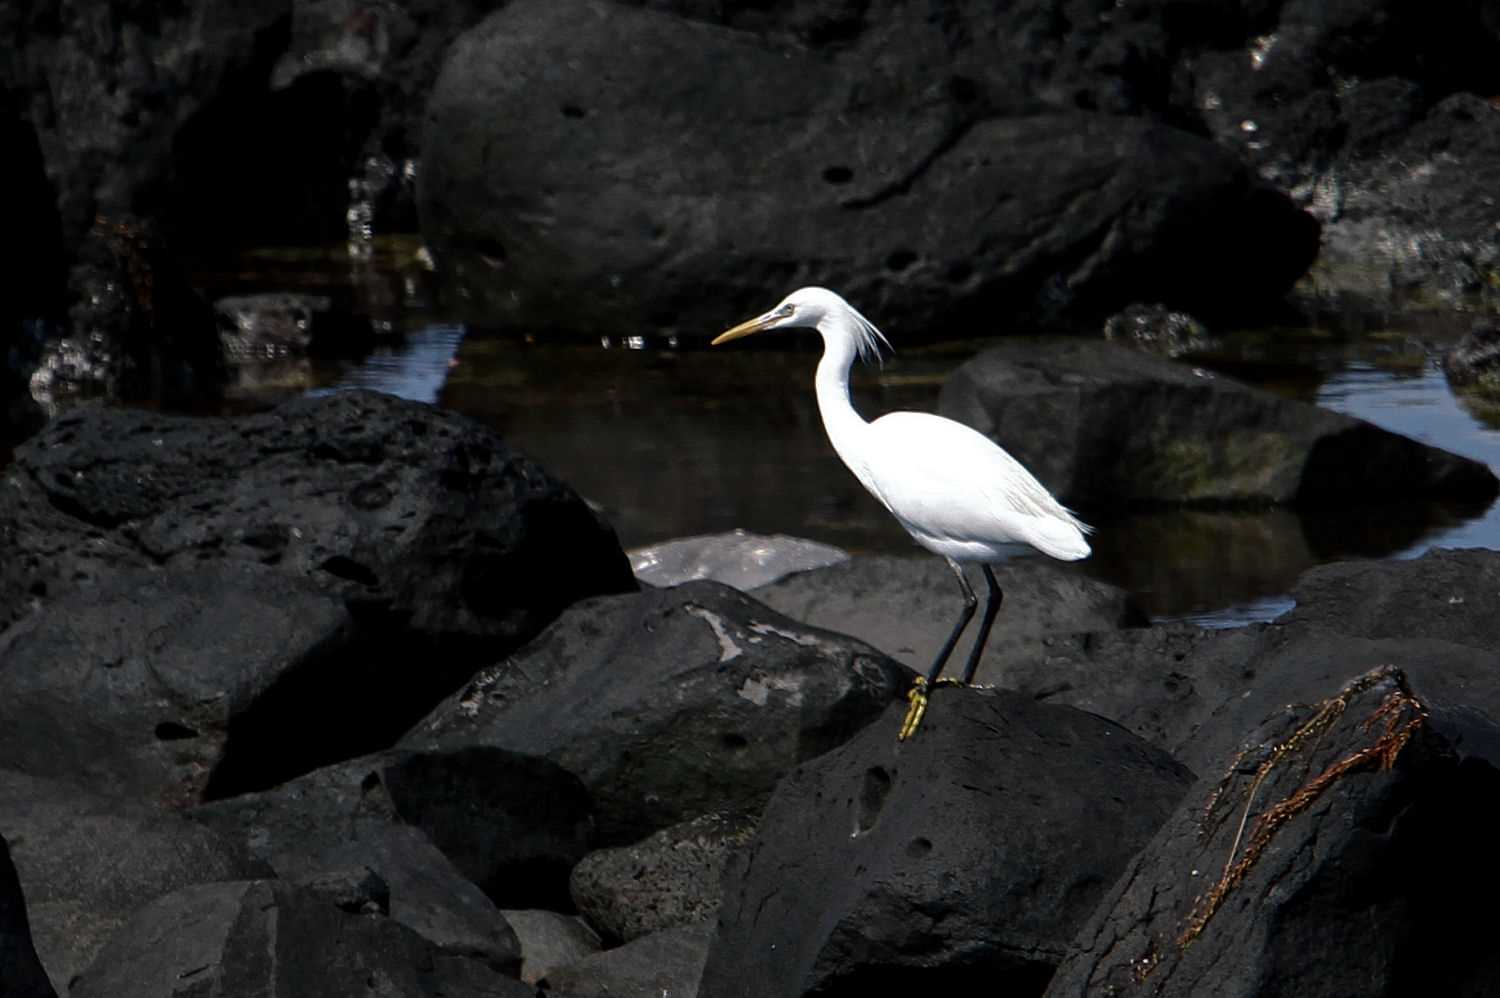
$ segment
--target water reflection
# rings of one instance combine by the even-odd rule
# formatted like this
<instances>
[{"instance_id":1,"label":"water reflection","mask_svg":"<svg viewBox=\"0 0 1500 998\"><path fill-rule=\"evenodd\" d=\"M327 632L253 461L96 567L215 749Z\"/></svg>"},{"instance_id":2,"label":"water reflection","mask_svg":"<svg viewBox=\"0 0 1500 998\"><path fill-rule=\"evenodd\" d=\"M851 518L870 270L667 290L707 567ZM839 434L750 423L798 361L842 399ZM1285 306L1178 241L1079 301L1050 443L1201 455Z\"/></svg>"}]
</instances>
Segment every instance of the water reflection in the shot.
<instances>
[{"instance_id":1,"label":"water reflection","mask_svg":"<svg viewBox=\"0 0 1500 998\"><path fill-rule=\"evenodd\" d=\"M376 390L414 401L436 404L465 332L460 324L432 324L410 331L399 344L378 347L360 363L341 373L330 386L313 390L309 394L318 395L344 389L361 388Z\"/></svg>"},{"instance_id":2,"label":"water reflection","mask_svg":"<svg viewBox=\"0 0 1500 998\"><path fill-rule=\"evenodd\" d=\"M442 397L443 404L483 419L601 506L627 546L735 528L800 535L863 552L912 552L912 542L842 466L826 441L810 386L819 346L815 339L789 337L758 350L602 350L593 345L540 344L489 336L465 340ZM1130 589L1153 616L1223 626L1271 618L1291 606L1285 595L1301 571L1343 557L1411 556L1433 545L1493 545L1500 536L1500 512L1423 503L1326 513L1279 510L1256 512L1160 511L1098 522L1094 557L1072 568ZM1398 355L1390 363L1349 362L1342 344L1334 361L1299 364L1272 358L1259 362L1268 386L1500 466L1500 435L1479 425L1457 406L1436 368L1413 362L1405 344L1391 350L1375 341L1378 349ZM901 351L880 370L855 369L854 402L867 417L900 408L933 409L942 379L981 344L968 343ZM1243 360L1241 378L1256 366Z\"/></svg>"},{"instance_id":3,"label":"water reflection","mask_svg":"<svg viewBox=\"0 0 1500 998\"><path fill-rule=\"evenodd\" d=\"M323 390L359 386L446 405L491 425L603 509L627 547L735 529L803 536L859 552L914 552L915 545L848 472L828 445L810 388L821 345L815 337L785 335L720 350L666 340L623 340L604 333L592 342L548 343L495 334L465 334L462 326L442 323L420 246L413 241L375 239L370 254L261 253L236 262L232 271L199 273L200 284L217 293L275 289L317 291L406 332L405 344L379 350L359 364L300 370L265 389L267 403L317 384ZM1431 547L1500 545L1500 510L1409 505L1329 513L1160 511L1105 519L1097 511L1081 510L1098 525L1093 559L1068 567L1129 588L1153 615L1220 627L1268 619L1291 607L1286 594L1301 571L1341 557L1412 557ZM1467 314L1428 312L1382 320L1340 318L1329 328L1278 329L1218 336L1214 353L1189 360L1288 397L1320 404L1500 467L1500 433L1457 402L1431 357L1430 344L1456 341L1473 319ZM869 418L894 409L934 410L941 381L984 343L969 341L902 349L880 370L856 367L852 389L856 406Z\"/></svg>"}]
</instances>

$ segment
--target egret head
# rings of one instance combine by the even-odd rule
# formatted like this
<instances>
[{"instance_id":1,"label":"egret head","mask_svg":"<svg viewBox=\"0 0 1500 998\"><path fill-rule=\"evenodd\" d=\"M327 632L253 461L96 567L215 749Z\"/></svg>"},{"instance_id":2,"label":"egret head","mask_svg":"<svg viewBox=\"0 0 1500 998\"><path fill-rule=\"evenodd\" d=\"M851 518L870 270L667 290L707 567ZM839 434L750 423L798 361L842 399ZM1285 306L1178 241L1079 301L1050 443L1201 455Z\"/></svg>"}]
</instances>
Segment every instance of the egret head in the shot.
<instances>
[{"instance_id":1,"label":"egret head","mask_svg":"<svg viewBox=\"0 0 1500 998\"><path fill-rule=\"evenodd\" d=\"M819 287L804 287L789 294L775 307L766 313L731 328L714 339L711 345L717 345L762 331L793 327L812 328L823 334L826 342L845 341L854 347L861 357L878 357L881 344L889 349L889 343L877 328L835 292Z\"/></svg>"}]
</instances>

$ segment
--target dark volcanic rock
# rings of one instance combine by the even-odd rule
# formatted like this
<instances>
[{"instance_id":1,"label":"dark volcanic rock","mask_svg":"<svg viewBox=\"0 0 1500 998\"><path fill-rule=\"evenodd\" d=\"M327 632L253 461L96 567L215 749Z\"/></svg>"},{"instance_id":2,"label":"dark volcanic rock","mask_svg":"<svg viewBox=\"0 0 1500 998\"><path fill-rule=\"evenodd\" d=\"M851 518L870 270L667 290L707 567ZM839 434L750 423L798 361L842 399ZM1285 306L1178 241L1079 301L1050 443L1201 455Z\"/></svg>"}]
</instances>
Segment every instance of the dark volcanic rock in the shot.
<instances>
[{"instance_id":1,"label":"dark volcanic rock","mask_svg":"<svg viewBox=\"0 0 1500 998\"><path fill-rule=\"evenodd\" d=\"M173 807L200 798L211 785L234 786L246 773L262 779L303 771L379 736L382 692L370 686L368 648L358 648L344 604L308 581L253 563L206 563L168 572L128 569L109 573L93 586L68 593L0 635L0 757L17 770L74 782L100 792L130 794ZM307 732L304 738L285 740L279 734L290 728Z\"/></svg>"},{"instance_id":2,"label":"dark volcanic rock","mask_svg":"<svg viewBox=\"0 0 1500 998\"><path fill-rule=\"evenodd\" d=\"M175 568L212 561L265 563L351 602L362 632L378 638L384 652L367 666L415 716L468 675L475 663L518 646L573 601L590 594L633 589L629 566L611 532L577 495L475 423L430 407L362 391L292 402L271 412L232 420L205 420L105 409L69 413L18 451L0 490L0 626L9 625L38 605L127 567Z\"/></svg>"},{"instance_id":3,"label":"dark volcanic rock","mask_svg":"<svg viewBox=\"0 0 1500 998\"><path fill-rule=\"evenodd\" d=\"M1212 632L1184 624L1056 637L1044 645L1043 654L1007 662L1004 683L1043 702L1071 705L1114 720L1201 773L1216 768L1264 718L1289 703L1315 703L1352 674L1387 665L1399 667L1422 687L1424 700L1442 709L1451 720L1449 737L1464 750L1500 764L1500 746L1484 738L1484 725L1500 719L1500 673L1493 650L1500 642L1495 616L1488 609L1500 587L1500 554L1489 550L1435 551L1413 560L1332 563L1304 574L1293 591L1296 607L1273 623ZM1455 719L1473 715L1477 724L1466 741Z\"/></svg>"},{"instance_id":4,"label":"dark volcanic rock","mask_svg":"<svg viewBox=\"0 0 1500 998\"><path fill-rule=\"evenodd\" d=\"M1302 575L1292 593L1298 606L1279 620L1285 629L1323 629L1361 638L1431 638L1490 652L1500 646L1500 618L1492 612L1496 593L1500 591L1500 553L1486 549L1453 550L1435 549L1418 558L1387 561L1348 561L1321 566Z\"/></svg>"},{"instance_id":5,"label":"dark volcanic rock","mask_svg":"<svg viewBox=\"0 0 1500 998\"><path fill-rule=\"evenodd\" d=\"M910 686L911 672L857 641L800 625L717 583L698 582L671 589L583 602L519 654L486 669L411 731L404 744L445 748L484 746L543 756L575 774L592 793L597 809L599 846L623 844L680 821L715 810L751 809L763 802L780 776L799 762L837 746L875 718Z\"/></svg>"},{"instance_id":6,"label":"dark volcanic rock","mask_svg":"<svg viewBox=\"0 0 1500 998\"><path fill-rule=\"evenodd\" d=\"M1172 810L1192 779L1185 769L1116 725L1074 709L1045 706L1011 692L937 689L922 727L904 744L894 738L902 713L899 704L852 742L796 770L779 785L762 818L757 838L727 874L718 931L701 986L703 998L868 994L883 983L908 982L937 993L1038 991L1107 887Z\"/></svg>"},{"instance_id":7,"label":"dark volcanic rock","mask_svg":"<svg viewBox=\"0 0 1500 998\"><path fill-rule=\"evenodd\" d=\"M327 296L280 292L218 298L213 305L219 317L220 338L228 363L251 366L259 362L306 355L357 356L368 351L374 340L374 330L368 317L358 318L335 310L332 299Z\"/></svg>"},{"instance_id":8,"label":"dark volcanic rock","mask_svg":"<svg viewBox=\"0 0 1500 998\"><path fill-rule=\"evenodd\" d=\"M1469 902L1500 889L1500 865L1492 846L1500 827L1500 770L1452 751L1449 721L1438 710L1429 715L1397 670L1381 670L1328 690L1329 698L1310 707L1287 708L1256 730L1245 755L1222 758L1112 888L1045 992L1051 998L1091 995L1214 998L1434 995L1477 996L1493 993L1500 957Z\"/></svg>"},{"instance_id":9,"label":"dark volcanic rock","mask_svg":"<svg viewBox=\"0 0 1500 998\"><path fill-rule=\"evenodd\" d=\"M1441 365L1449 384L1456 388L1476 388L1491 395L1500 394L1500 325L1480 323L1442 356Z\"/></svg>"},{"instance_id":10,"label":"dark volcanic rock","mask_svg":"<svg viewBox=\"0 0 1500 998\"><path fill-rule=\"evenodd\" d=\"M776 611L814 626L857 636L924 674L956 621L961 605L959 589L950 569L937 557L866 556L826 568L800 573L758 590L754 595ZM1125 591L1039 560L1027 559L993 568L1005 598L975 679L981 683L1008 685L1009 663L1044 654L1044 642L1052 635L1144 626L1148 619ZM962 663L974 636L969 632L955 650L953 662ZM971 581L982 594L984 582L976 576Z\"/></svg>"},{"instance_id":11,"label":"dark volcanic rock","mask_svg":"<svg viewBox=\"0 0 1500 998\"><path fill-rule=\"evenodd\" d=\"M535 984L552 970L571 965L600 950L600 938L581 918L542 909L506 909L502 913L515 932L521 946L522 956L521 979L529 984Z\"/></svg>"},{"instance_id":12,"label":"dark volcanic rock","mask_svg":"<svg viewBox=\"0 0 1500 998\"><path fill-rule=\"evenodd\" d=\"M589 848L592 822L587 793L573 776L547 761L508 752L481 748L447 752L387 752L321 769L262 794L248 794L198 807L191 814L210 825L243 838L248 848L284 875L358 864L368 866L390 884L393 915L446 948L487 954L492 963L507 963L514 955L515 941L479 888L505 907L568 906L567 873Z\"/></svg>"},{"instance_id":13,"label":"dark volcanic rock","mask_svg":"<svg viewBox=\"0 0 1500 998\"><path fill-rule=\"evenodd\" d=\"M661 930L616 948L591 955L570 966L553 970L544 978L548 993L564 998L614 998L620 996L695 998L699 992L699 981L714 929L713 921L707 920L687 925Z\"/></svg>"},{"instance_id":14,"label":"dark volcanic rock","mask_svg":"<svg viewBox=\"0 0 1500 998\"><path fill-rule=\"evenodd\" d=\"M28 922L25 898L4 837L0 835L0 992L15 998L55 998L55 993L33 947Z\"/></svg>"},{"instance_id":15,"label":"dark volcanic rock","mask_svg":"<svg viewBox=\"0 0 1500 998\"><path fill-rule=\"evenodd\" d=\"M524 0L507 5L454 43L429 104L421 198L424 232L477 295L488 295L512 327L593 332L702 335L770 305L770 297L804 284L833 285L894 333L969 324L988 334L1002 312L1105 314L1136 298L1212 306L1277 294L1297 278L1316 253L1317 225L1219 148L1194 135L1139 118L1083 111L1070 99L1027 99L1039 87L1006 57L1031 45L1051 13L959 6L938 17L917 6L891 5L853 23L854 34L820 47L598 0Z\"/></svg>"},{"instance_id":16,"label":"dark volcanic rock","mask_svg":"<svg viewBox=\"0 0 1500 998\"><path fill-rule=\"evenodd\" d=\"M1490 609L1500 585L1500 555L1489 550L1436 551L1417 559L1386 562L1349 562L1327 565L1306 573L1293 591L1298 606L1270 628L1244 663L1244 690L1225 699L1189 736L1186 730L1165 745L1201 773L1218 764L1260 720L1287 703L1315 703L1352 674L1387 666L1398 667L1421 688L1423 701L1443 710L1450 723L1445 736L1459 747L1500 767L1500 745L1484 737L1485 726L1500 721L1500 670L1493 651L1500 645L1500 623ZM1465 737L1457 720L1469 715L1483 722Z\"/></svg>"},{"instance_id":17,"label":"dark volcanic rock","mask_svg":"<svg viewBox=\"0 0 1500 998\"><path fill-rule=\"evenodd\" d=\"M590 853L571 871L570 892L579 911L596 927L612 938L628 941L662 929L711 918L719 911L723 870L730 855L750 842L757 824L749 815L712 813L666 828L634 844Z\"/></svg>"},{"instance_id":18,"label":"dark volcanic rock","mask_svg":"<svg viewBox=\"0 0 1500 998\"><path fill-rule=\"evenodd\" d=\"M353 914L342 911L323 894L276 881L238 881L191 887L169 894L142 909L109 943L71 993L76 998L129 998L181 993L185 980L205 994L287 996L319 995L338 998L379 994L460 998L532 998L532 989L469 958L444 954L410 930L377 914Z\"/></svg>"},{"instance_id":19,"label":"dark volcanic rock","mask_svg":"<svg viewBox=\"0 0 1500 998\"><path fill-rule=\"evenodd\" d=\"M1215 343L1202 323L1186 313L1171 310L1160 304L1133 303L1106 320L1103 326L1104 338L1154 354L1171 357L1207 349Z\"/></svg>"},{"instance_id":20,"label":"dark volcanic rock","mask_svg":"<svg viewBox=\"0 0 1500 998\"><path fill-rule=\"evenodd\" d=\"M994 437L1053 491L1082 506L1108 508L1134 504L1292 504L1312 508L1349 507L1418 497L1487 502L1500 490L1500 481L1482 464L1380 429L1363 421L1240 385L1226 378L1103 343L1012 343L991 348L960 367L943 387L941 411Z\"/></svg>"},{"instance_id":21,"label":"dark volcanic rock","mask_svg":"<svg viewBox=\"0 0 1500 998\"><path fill-rule=\"evenodd\" d=\"M136 909L165 893L194 884L266 875L270 871L230 838L175 816L161 814L132 801L87 792L75 787L0 769L0 832L11 845L10 852L24 887L37 949L58 992L66 994L74 978L88 966L103 945Z\"/></svg>"}]
</instances>

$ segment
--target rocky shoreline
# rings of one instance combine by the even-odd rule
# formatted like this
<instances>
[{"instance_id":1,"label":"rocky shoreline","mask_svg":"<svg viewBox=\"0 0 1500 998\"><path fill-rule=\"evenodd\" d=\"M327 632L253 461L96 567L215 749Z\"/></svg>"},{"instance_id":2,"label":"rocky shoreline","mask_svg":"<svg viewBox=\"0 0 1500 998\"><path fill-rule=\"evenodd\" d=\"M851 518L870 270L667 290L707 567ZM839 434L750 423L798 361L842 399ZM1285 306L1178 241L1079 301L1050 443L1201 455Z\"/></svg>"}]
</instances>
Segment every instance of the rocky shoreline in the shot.
<instances>
[{"instance_id":1,"label":"rocky shoreline","mask_svg":"<svg viewBox=\"0 0 1500 998\"><path fill-rule=\"evenodd\" d=\"M996 688L939 689L917 739L896 742L906 689L944 627L943 580L926 558L828 560L826 552L790 543L789 555L823 565L766 582L747 594L709 579L638 588L609 528L562 484L468 420L425 406L358 392L296 402L262 415L210 421L90 407L71 412L21 448L0 484L0 582L9 612L0 639L0 832L14 878L0 862L0 951L7 994L156 995L197 977L224 993L354 994L378 978L394 993L588 996L865 994L878 981L963 994L1002 989L1033 995L1343 993L1349 981L1378 979L1393 996L1427 973L1458 994L1480 994L1495 977L1489 950L1455 914L1475 884L1500 875L1488 849L1500 739L1494 596L1500 589L1500 553L1438 550L1413 561L1335 563L1304 574L1280 620L1224 632L1149 623L1124 592L1032 561L1002 567L1008 603L980 677Z\"/></svg>"}]
</instances>

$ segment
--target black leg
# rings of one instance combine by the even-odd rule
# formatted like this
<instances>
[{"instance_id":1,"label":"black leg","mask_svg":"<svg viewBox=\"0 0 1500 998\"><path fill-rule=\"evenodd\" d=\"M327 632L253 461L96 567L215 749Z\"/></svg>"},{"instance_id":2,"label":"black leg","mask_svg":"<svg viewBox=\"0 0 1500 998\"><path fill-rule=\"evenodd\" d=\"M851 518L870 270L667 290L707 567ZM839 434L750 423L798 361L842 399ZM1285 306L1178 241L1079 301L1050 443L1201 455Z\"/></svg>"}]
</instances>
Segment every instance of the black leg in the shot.
<instances>
[{"instance_id":1,"label":"black leg","mask_svg":"<svg viewBox=\"0 0 1500 998\"><path fill-rule=\"evenodd\" d=\"M941 648L926 678L929 685L935 684L960 636L974 615L977 605L977 600L958 563L951 559L945 559L957 577L963 596L964 604L961 614L944 644Z\"/></svg>"},{"instance_id":2,"label":"black leg","mask_svg":"<svg viewBox=\"0 0 1500 998\"><path fill-rule=\"evenodd\" d=\"M987 563L981 565L988 587L988 593L985 610L982 616L975 643L969 654L962 678L962 685L969 685L976 672L993 624L1003 600L1003 592L997 583L991 569Z\"/></svg>"}]
</instances>

